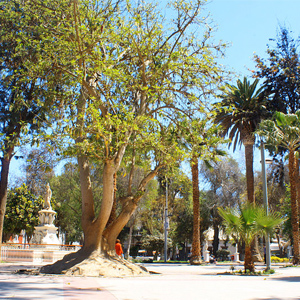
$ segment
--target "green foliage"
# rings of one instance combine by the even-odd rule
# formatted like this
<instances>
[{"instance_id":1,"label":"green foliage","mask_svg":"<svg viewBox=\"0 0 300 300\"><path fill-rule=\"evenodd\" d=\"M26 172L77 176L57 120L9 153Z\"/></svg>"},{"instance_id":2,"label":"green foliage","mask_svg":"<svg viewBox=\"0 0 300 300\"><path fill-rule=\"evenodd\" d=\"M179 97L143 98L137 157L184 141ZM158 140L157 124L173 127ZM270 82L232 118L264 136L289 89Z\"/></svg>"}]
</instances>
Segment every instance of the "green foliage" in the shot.
<instances>
[{"instance_id":1,"label":"green foliage","mask_svg":"<svg viewBox=\"0 0 300 300\"><path fill-rule=\"evenodd\" d=\"M223 89L221 97L222 101L215 104L215 123L221 125L223 128L223 136L228 135L230 139L230 145L233 141L233 149L235 150L237 145L242 143L250 138L254 140L255 138L254 133L262 119L270 116L266 106L267 98L263 87L257 88L258 84L258 79L251 83L244 77L243 81L237 79L237 86L227 84L225 88Z\"/></svg>"},{"instance_id":2,"label":"green foliage","mask_svg":"<svg viewBox=\"0 0 300 300\"><path fill-rule=\"evenodd\" d=\"M300 83L300 62L298 50L298 41L293 39L291 35L291 31L286 27L280 27L275 41L276 45L272 47L269 44L267 51L268 58L266 59L261 58L256 55L254 57L256 64L256 68L253 72L255 77L262 79L267 90L273 95L268 104L269 108L272 112L279 111L285 113L295 113L300 107L300 95L299 91Z\"/></svg>"},{"instance_id":3,"label":"green foliage","mask_svg":"<svg viewBox=\"0 0 300 300\"><path fill-rule=\"evenodd\" d=\"M286 191L285 196L281 201L279 205L279 210L282 215L285 216L286 220L286 222L284 222L282 230L283 234L289 238L290 239L292 239L292 230L291 217L292 213L291 208L291 201L290 186L289 184L286 188Z\"/></svg>"},{"instance_id":4,"label":"green foliage","mask_svg":"<svg viewBox=\"0 0 300 300\"><path fill-rule=\"evenodd\" d=\"M25 159L24 170L26 173L26 184L32 193L36 195L43 195L47 184L54 175L54 169L57 164L57 158L53 152L49 148L45 143L41 143L39 148L31 148L28 152L24 149L22 152Z\"/></svg>"},{"instance_id":5,"label":"green foliage","mask_svg":"<svg viewBox=\"0 0 300 300\"><path fill-rule=\"evenodd\" d=\"M142 247L148 251L154 252L155 250L158 255L158 253L162 253L164 248L164 235L162 234L158 234L156 235L143 235L141 242ZM169 237L167 242L168 244L168 248L172 246L171 238L170 240Z\"/></svg>"},{"instance_id":6,"label":"green foliage","mask_svg":"<svg viewBox=\"0 0 300 300\"><path fill-rule=\"evenodd\" d=\"M170 234L172 237L173 242L178 245L186 245L187 243L191 243L192 239L193 231L193 215L192 210L187 208L182 211L178 212L178 213L174 219L173 217L173 219L175 223L174 229Z\"/></svg>"},{"instance_id":7,"label":"green foliage","mask_svg":"<svg viewBox=\"0 0 300 300\"><path fill-rule=\"evenodd\" d=\"M27 186L24 183L21 187L15 188L8 191L7 205L5 217L4 222L4 234L7 239L11 235L20 234L21 230L25 230L27 237L30 239L34 231L34 227L39 224L38 211L42 209L43 203L43 197L37 197L30 192Z\"/></svg>"},{"instance_id":8,"label":"green foliage","mask_svg":"<svg viewBox=\"0 0 300 300\"><path fill-rule=\"evenodd\" d=\"M216 253L216 257L218 261L226 261L230 260L229 254L230 256L230 252L229 250L221 249L223 250L218 250Z\"/></svg>"},{"instance_id":9,"label":"green foliage","mask_svg":"<svg viewBox=\"0 0 300 300\"><path fill-rule=\"evenodd\" d=\"M50 182L51 187L52 191L52 198L57 202L55 209L57 211L57 215L55 223L59 228L61 232L65 234L66 240L65 239L66 244L82 240L81 215L81 197L79 181L79 177L78 166L71 163L67 163L64 167L63 172L61 175L53 177Z\"/></svg>"},{"instance_id":10,"label":"green foliage","mask_svg":"<svg viewBox=\"0 0 300 300\"><path fill-rule=\"evenodd\" d=\"M45 34L37 29L40 25L38 14L32 14L26 4L21 1L7 1L5 0L0 2L0 74L1 78L0 91L0 96L1 102L0 109L1 133L1 150L4 150L5 145L16 146L21 142L20 137L26 135L30 129L30 134L40 132L42 127L50 125L49 120L51 110L55 108L60 99L57 98L58 93L63 96L63 85L58 86L60 80L57 76L57 72L53 67L53 62L48 59L44 60L43 56L46 49L43 47ZM33 139L31 135L32 142L39 142L38 138Z\"/></svg>"},{"instance_id":11,"label":"green foliage","mask_svg":"<svg viewBox=\"0 0 300 300\"><path fill-rule=\"evenodd\" d=\"M260 206L253 206L253 204L247 203L242 206L240 210L236 209L228 208L224 209L219 207L219 212L222 218L227 231L228 235L234 234L243 241L245 242L246 246L250 246L251 243L257 235L262 234L260 235L272 234L275 228L279 226L284 220L278 212L270 212L267 216L265 209Z\"/></svg>"},{"instance_id":12,"label":"green foliage","mask_svg":"<svg viewBox=\"0 0 300 300\"><path fill-rule=\"evenodd\" d=\"M204 43L196 40L194 34L186 28L197 28L200 22L197 16L204 2L198 0L193 3L176 2L176 9L183 19L174 27L179 29L173 32L167 21L161 18L158 7L153 3L144 3L138 7L121 0L115 7L108 1L98 2L81 0L71 4L67 1L43 1L43 6L36 2L29 4L20 2L25 17L24 24L33 18L35 26L30 26L33 32L39 33L38 38L27 42L43 48L42 59L47 66L48 60L52 61L52 67L58 72L63 80L70 80L74 87L82 84L85 89L85 97L90 99L86 111L82 111L82 129L74 128L74 123L66 121L62 128L67 137L76 139L80 133L81 140L69 146L68 153L74 155L80 151L94 160L103 160L114 157L120 147L125 146L134 131L136 153L142 153L168 163L182 157L183 153L176 144L170 126L184 115L192 115L192 110L197 111L199 107L198 93L213 93L213 85L221 83L222 69L213 61L221 46L209 44L208 38ZM72 120L72 108L67 120ZM187 101L190 106L186 106Z\"/></svg>"},{"instance_id":13,"label":"green foliage","mask_svg":"<svg viewBox=\"0 0 300 300\"><path fill-rule=\"evenodd\" d=\"M279 146L283 147L291 151L295 151L298 147L300 140L300 109L293 114L285 114L281 112L276 112L273 117L273 120L266 120L261 123L257 133L262 136L266 137L266 143L275 146L277 150Z\"/></svg>"},{"instance_id":14,"label":"green foliage","mask_svg":"<svg viewBox=\"0 0 300 300\"><path fill-rule=\"evenodd\" d=\"M51 107L53 114L63 108L64 114L55 125L55 142L65 142L68 147L64 153L70 156L84 158L86 165L94 163L102 167L110 164L115 172L120 167L134 171L135 164L142 168L146 175L155 173L163 166L177 165L184 157L184 150L176 134L177 128L185 126L184 120L193 118L203 111L203 101L206 95L214 94L215 88L223 83L223 69L215 62L224 45L210 43L210 30L200 14L205 1L172 1L168 8L177 14L178 18L164 18L160 12L162 8L153 2L145 1L136 7L132 1L99 1L81 0L71 2L67 0L17 1L3 1L6 9L2 11L9 23L16 23L18 28L15 32L19 46L18 51L25 53L27 48L37 50L37 57L31 61L26 61L25 67L28 75L49 87L49 92L58 103L46 102L47 98L39 98L43 105ZM57 178L51 186L57 186L55 196L59 201L67 221L68 215L65 205L78 214L78 203L68 203L69 199L77 199L77 195L73 196L63 192L63 187ZM201 137L208 147L221 144L214 125L210 132L206 121L198 123ZM143 186L138 190L134 190L137 198L145 192ZM70 225L77 229L77 225L69 218ZM215 151L209 156L216 156L221 151ZM133 191L128 187L128 195ZM212 143L208 143L208 134ZM102 205L105 209L111 205ZM72 191L78 193L75 187Z\"/></svg>"}]
</instances>

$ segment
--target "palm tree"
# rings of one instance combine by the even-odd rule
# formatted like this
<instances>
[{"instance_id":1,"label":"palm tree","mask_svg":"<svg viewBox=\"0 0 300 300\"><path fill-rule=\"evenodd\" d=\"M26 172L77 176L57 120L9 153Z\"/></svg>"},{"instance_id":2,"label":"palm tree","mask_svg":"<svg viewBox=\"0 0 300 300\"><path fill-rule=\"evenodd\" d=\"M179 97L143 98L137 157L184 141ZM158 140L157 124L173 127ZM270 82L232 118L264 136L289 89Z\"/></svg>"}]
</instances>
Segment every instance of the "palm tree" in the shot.
<instances>
[{"instance_id":1,"label":"palm tree","mask_svg":"<svg viewBox=\"0 0 300 300\"><path fill-rule=\"evenodd\" d=\"M211 123L209 116L205 115L206 116L200 119L188 120L182 123L182 134L184 147L188 149L190 153L190 162L192 175L193 201L193 226L192 249L190 263L193 265L201 264L201 252L200 229L200 204L199 199L200 195L199 188L199 159L203 160L207 164L212 161L216 160L218 156L224 156L225 152L219 149L220 145L225 141L219 137L220 126Z\"/></svg>"},{"instance_id":2,"label":"palm tree","mask_svg":"<svg viewBox=\"0 0 300 300\"><path fill-rule=\"evenodd\" d=\"M293 258L293 264L299 264L299 224L298 203L300 200L300 191L297 192L297 160L295 154L300 145L300 109L294 114L285 114L281 112L276 112L274 115L274 120L266 120L261 123L260 128L257 132L258 134L266 137L266 143L276 147L280 146L286 148L289 152L289 172L291 195L291 220L292 226L293 248L294 255Z\"/></svg>"},{"instance_id":3,"label":"palm tree","mask_svg":"<svg viewBox=\"0 0 300 300\"><path fill-rule=\"evenodd\" d=\"M241 80L237 80L237 86L227 84L225 89L221 97L222 101L216 104L216 110L215 123L220 124L223 128L222 135L224 136L228 135L231 141L230 141L229 146L233 143L233 151L235 151L237 145L243 144L245 148L246 174L248 202L255 203L254 194L253 154L253 147L255 143L255 135L254 133L262 119L267 116L266 102L267 98L263 87L256 90L258 83L258 78L251 84L244 76L243 83Z\"/></svg>"},{"instance_id":4,"label":"palm tree","mask_svg":"<svg viewBox=\"0 0 300 300\"><path fill-rule=\"evenodd\" d=\"M244 267L245 273L248 269L252 273L255 269L254 264L252 259L251 250L251 244L254 240L256 236L261 235L267 236L272 234L273 230L285 220L280 217L279 212L275 212L267 214L265 208L260 206L256 206L251 203L247 203L242 206L240 210L233 208L219 208L219 213L223 219L228 235L236 235L237 238L245 242L245 254Z\"/></svg>"}]
</instances>

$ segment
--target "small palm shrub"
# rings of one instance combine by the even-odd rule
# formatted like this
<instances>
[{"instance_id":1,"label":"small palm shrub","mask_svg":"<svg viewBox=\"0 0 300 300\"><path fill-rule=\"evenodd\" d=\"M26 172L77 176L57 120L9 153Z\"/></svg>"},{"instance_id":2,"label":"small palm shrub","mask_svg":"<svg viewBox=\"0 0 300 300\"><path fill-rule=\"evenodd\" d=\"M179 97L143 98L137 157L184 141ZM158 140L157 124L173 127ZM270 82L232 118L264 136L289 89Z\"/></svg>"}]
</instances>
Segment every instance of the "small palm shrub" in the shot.
<instances>
[{"instance_id":1,"label":"small palm shrub","mask_svg":"<svg viewBox=\"0 0 300 300\"><path fill-rule=\"evenodd\" d=\"M239 208L219 208L219 213L223 220L226 230L229 235L234 234L241 240L245 242L245 257L244 266L245 272L254 272L254 264L252 259L251 250L251 244L254 239L257 235L271 236L275 228L281 224L285 220L276 212L270 212L267 214L264 208L260 206L256 205L256 206L250 203L246 203Z\"/></svg>"}]
</instances>

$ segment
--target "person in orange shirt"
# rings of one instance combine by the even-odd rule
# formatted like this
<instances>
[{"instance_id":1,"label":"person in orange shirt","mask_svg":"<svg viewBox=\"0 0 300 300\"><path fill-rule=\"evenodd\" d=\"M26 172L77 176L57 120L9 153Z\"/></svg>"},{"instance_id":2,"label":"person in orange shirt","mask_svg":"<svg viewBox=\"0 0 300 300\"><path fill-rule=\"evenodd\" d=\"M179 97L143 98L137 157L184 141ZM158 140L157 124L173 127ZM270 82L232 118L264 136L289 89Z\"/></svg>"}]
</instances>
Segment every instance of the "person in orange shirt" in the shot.
<instances>
[{"instance_id":1,"label":"person in orange shirt","mask_svg":"<svg viewBox=\"0 0 300 300\"><path fill-rule=\"evenodd\" d=\"M122 246L119 239L117 239L115 244L115 248L116 254L120 257L122 257L123 252L122 247Z\"/></svg>"}]
</instances>

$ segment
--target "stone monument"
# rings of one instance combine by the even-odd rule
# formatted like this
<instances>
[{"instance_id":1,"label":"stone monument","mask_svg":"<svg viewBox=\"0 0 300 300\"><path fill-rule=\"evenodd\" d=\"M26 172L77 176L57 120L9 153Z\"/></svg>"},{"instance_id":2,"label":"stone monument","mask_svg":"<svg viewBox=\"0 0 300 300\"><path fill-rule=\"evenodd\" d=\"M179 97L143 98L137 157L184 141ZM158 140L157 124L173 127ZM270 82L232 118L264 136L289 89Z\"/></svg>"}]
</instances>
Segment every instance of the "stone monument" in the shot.
<instances>
[{"instance_id":1,"label":"stone monument","mask_svg":"<svg viewBox=\"0 0 300 300\"><path fill-rule=\"evenodd\" d=\"M57 248L60 243L57 234L57 227L55 227L53 223L55 219L56 212L52 210L51 204L51 200L52 192L48 182L44 199L44 204L43 209L38 212L39 216L39 225L35 227L34 235L30 243L37 244L42 244L49 248Z\"/></svg>"}]
</instances>

